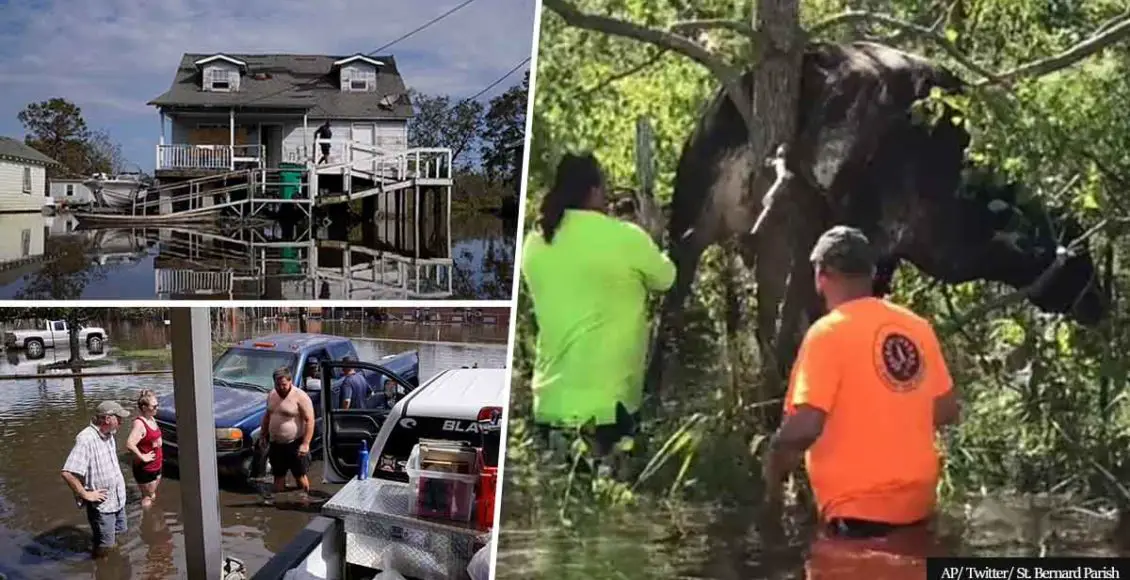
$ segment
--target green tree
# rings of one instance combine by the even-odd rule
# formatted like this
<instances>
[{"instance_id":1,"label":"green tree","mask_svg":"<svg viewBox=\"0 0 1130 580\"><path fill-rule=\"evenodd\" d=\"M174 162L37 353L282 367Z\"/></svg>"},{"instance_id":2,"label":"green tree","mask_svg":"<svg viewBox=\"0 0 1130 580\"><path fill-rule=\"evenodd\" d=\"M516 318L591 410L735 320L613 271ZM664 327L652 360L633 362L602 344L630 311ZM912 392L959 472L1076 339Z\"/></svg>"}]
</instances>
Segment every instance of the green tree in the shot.
<instances>
[{"instance_id":1,"label":"green tree","mask_svg":"<svg viewBox=\"0 0 1130 580\"><path fill-rule=\"evenodd\" d=\"M504 183L509 187L520 175L520 157L515 155L514 146L524 140L528 99L529 73L528 70L521 83L513 86L505 92L491 100L484 120L481 138L480 157L487 175L491 181Z\"/></svg>"},{"instance_id":2,"label":"green tree","mask_svg":"<svg viewBox=\"0 0 1130 580\"><path fill-rule=\"evenodd\" d=\"M81 107L63 98L56 97L41 102L28 104L17 116L27 133L25 143L59 162L61 166L48 169L48 177L75 176L88 176L94 173L115 173L124 168L125 161L120 148L105 131L91 131L83 117Z\"/></svg>"},{"instance_id":3,"label":"green tree","mask_svg":"<svg viewBox=\"0 0 1130 580\"><path fill-rule=\"evenodd\" d=\"M416 116L410 121L408 129L408 139L411 147L444 147L452 149L452 165L458 167L461 155L470 149L480 132L483 120L484 106L476 101L464 100L453 103L450 96L431 96L413 91L412 97L416 110Z\"/></svg>"}]
</instances>

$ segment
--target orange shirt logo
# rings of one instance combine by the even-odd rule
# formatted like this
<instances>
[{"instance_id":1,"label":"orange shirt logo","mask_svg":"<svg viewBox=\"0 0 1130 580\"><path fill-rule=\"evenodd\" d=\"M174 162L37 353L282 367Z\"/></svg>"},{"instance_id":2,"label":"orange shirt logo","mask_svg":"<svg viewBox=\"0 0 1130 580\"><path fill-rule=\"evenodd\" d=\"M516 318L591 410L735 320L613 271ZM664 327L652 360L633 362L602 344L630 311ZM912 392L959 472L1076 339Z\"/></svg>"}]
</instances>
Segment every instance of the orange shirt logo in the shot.
<instances>
[{"instance_id":1,"label":"orange shirt logo","mask_svg":"<svg viewBox=\"0 0 1130 580\"><path fill-rule=\"evenodd\" d=\"M912 339L902 333L902 329L891 325L879 329L875 346L875 367L877 373L890 389L896 392L909 392L919 387L925 374L921 351Z\"/></svg>"}]
</instances>

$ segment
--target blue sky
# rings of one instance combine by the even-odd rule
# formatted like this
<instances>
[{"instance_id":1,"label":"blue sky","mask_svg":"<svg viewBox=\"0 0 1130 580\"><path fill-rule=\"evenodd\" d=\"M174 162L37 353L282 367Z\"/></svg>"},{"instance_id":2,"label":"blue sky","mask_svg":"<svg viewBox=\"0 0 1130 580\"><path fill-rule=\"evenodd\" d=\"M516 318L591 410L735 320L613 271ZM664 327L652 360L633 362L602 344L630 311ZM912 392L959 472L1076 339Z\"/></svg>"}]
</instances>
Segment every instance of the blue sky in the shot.
<instances>
[{"instance_id":1,"label":"blue sky","mask_svg":"<svg viewBox=\"0 0 1130 580\"><path fill-rule=\"evenodd\" d=\"M22 138L24 131L16 116L27 104L61 96L79 105L90 128L108 130L131 162L151 172L160 130L158 112L144 103L168 89L183 52L352 54L372 51L456 6L461 0L146 0L0 0L0 135ZM465 8L383 52L394 55L408 86L426 93L468 97L487 86L530 54L536 0L476 0ZM521 70L480 98L484 102L522 79Z\"/></svg>"}]
</instances>

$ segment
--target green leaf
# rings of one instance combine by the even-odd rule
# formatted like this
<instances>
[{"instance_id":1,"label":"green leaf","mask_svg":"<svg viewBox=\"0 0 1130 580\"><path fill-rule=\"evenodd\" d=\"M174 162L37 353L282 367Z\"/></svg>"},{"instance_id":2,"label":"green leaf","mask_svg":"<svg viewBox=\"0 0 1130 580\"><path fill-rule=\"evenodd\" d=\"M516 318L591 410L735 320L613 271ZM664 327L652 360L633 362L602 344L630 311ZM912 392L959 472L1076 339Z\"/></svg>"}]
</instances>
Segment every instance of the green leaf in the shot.
<instances>
[{"instance_id":1,"label":"green leaf","mask_svg":"<svg viewBox=\"0 0 1130 580\"><path fill-rule=\"evenodd\" d=\"M1097 210L1101 208L1094 191L1088 191L1081 196L1082 205L1084 209L1091 210Z\"/></svg>"}]
</instances>

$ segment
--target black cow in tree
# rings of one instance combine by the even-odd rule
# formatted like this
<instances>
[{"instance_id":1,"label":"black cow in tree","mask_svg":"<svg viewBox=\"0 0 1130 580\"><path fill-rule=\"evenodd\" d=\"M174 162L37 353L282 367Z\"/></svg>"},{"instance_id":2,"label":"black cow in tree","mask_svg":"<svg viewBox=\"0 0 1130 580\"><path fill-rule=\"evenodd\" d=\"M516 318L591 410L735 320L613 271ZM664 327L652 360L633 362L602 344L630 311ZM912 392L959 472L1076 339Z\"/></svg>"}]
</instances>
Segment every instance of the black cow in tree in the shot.
<instances>
[{"instance_id":1,"label":"black cow in tree","mask_svg":"<svg viewBox=\"0 0 1130 580\"><path fill-rule=\"evenodd\" d=\"M701 255L708 246L736 236L746 267L771 268L784 273L777 285L765 284L759 275L758 300L778 303L786 296L785 279L803 295L800 311L808 323L821 313L808 266L795 252L788 264L767 263L767 254L779 263L782 253L764 251L790 237L810 246L824 229L838 223L860 227L885 256L876 280L876 295L886 294L899 261L908 261L930 276L949 284L978 280L998 281L1016 288L1031 288L1027 298L1042 311L1067 314L1087 326L1098 322L1106 310L1085 243L1050 270L1058 255L1082 231L1078 224L1042 209L1038 203L1014 205L1018 186L993 179L993 169L972 167L965 154L971 135L952 120L957 113L945 104L939 119L913 112L936 86L945 94L961 94L966 89L956 75L920 57L874 43L835 44L813 43L804 54L796 138L784 148L782 163L791 176L779 199L791 198L800 213L772 212L755 239L750 233L762 207L760 196L751 194L749 180L754 172L746 125L730 99L719 91L684 146L677 169L668 230L671 255L677 266L677 281L665 297L647 381L649 391L656 392L661 382L666 338L689 293ZM781 339L792 352L806 323L796 322L789 337L782 321ZM751 88L752 72L742 78L747 91ZM759 335L770 321L759 316ZM1022 226L1008 216L1023 215Z\"/></svg>"}]
</instances>

